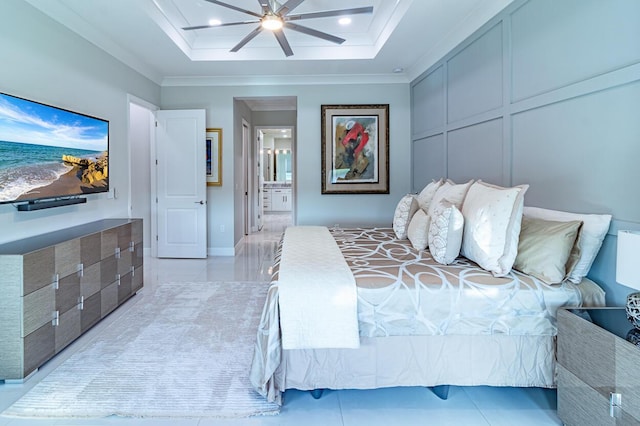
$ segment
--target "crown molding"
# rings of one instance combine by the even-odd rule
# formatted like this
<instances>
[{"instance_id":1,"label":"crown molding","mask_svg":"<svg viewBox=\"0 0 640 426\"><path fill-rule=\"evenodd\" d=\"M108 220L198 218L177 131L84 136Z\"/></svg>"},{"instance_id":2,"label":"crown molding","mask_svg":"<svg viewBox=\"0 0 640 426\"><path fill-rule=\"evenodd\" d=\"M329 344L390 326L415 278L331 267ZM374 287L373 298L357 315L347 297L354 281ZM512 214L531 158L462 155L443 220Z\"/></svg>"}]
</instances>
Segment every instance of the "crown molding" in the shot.
<instances>
[{"instance_id":1,"label":"crown molding","mask_svg":"<svg viewBox=\"0 0 640 426\"><path fill-rule=\"evenodd\" d=\"M326 84L335 85L346 84L344 85L363 84L410 84L409 77L404 73L395 73L393 74L337 75L300 75L296 76L286 75L265 75L243 76L199 76L165 77L162 81L161 86L165 87L210 86L271 86L294 85L321 85Z\"/></svg>"}]
</instances>

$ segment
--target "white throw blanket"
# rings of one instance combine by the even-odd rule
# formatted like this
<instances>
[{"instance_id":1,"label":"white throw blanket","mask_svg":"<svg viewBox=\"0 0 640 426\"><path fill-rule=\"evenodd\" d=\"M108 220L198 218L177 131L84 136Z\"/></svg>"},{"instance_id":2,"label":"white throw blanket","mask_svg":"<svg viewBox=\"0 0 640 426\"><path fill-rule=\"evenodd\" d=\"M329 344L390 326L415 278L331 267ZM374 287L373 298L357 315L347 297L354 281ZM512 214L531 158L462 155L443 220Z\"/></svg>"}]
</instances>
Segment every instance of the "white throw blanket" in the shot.
<instances>
[{"instance_id":1,"label":"white throw blanket","mask_svg":"<svg viewBox=\"0 0 640 426\"><path fill-rule=\"evenodd\" d=\"M355 279L337 244L326 227L310 226L287 227L284 237L278 280L279 299L283 349L330 348L359 348L359 339L357 309L357 293Z\"/></svg>"}]
</instances>

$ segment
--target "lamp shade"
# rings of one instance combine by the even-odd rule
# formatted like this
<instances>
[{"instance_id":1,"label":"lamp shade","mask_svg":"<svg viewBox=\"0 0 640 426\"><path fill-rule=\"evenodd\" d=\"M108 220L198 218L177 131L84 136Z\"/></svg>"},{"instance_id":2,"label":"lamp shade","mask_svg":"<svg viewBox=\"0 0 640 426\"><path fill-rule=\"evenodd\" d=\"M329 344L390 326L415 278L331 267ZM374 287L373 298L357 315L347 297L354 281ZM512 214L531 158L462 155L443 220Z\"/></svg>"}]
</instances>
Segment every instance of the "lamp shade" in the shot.
<instances>
[{"instance_id":1,"label":"lamp shade","mask_svg":"<svg viewBox=\"0 0 640 426\"><path fill-rule=\"evenodd\" d=\"M640 290L640 232L636 231L619 230L618 232L617 245L616 281L625 286Z\"/></svg>"}]
</instances>

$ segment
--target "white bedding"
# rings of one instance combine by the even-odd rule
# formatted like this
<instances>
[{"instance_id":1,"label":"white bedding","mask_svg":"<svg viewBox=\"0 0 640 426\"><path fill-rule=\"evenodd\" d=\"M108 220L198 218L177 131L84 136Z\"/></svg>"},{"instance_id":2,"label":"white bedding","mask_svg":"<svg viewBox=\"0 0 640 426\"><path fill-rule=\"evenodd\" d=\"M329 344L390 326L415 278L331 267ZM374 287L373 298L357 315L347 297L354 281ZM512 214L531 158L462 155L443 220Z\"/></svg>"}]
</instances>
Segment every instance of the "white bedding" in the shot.
<instances>
[{"instance_id":1,"label":"white bedding","mask_svg":"<svg viewBox=\"0 0 640 426\"><path fill-rule=\"evenodd\" d=\"M280 271L278 283L280 306L280 325L282 333L282 345L284 349L335 348L359 348L356 282L352 273L334 239L326 227L310 226L287 227L283 240L281 261L289 266Z\"/></svg>"}]
</instances>

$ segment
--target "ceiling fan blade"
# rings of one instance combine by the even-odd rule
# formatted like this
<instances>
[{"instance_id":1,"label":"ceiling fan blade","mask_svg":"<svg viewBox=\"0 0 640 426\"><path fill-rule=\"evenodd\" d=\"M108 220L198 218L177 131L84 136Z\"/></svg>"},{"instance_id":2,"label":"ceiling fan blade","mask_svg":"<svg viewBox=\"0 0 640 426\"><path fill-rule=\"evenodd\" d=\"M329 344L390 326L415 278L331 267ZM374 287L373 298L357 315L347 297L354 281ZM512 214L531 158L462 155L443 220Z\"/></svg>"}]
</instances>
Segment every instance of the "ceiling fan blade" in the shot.
<instances>
[{"instance_id":1,"label":"ceiling fan blade","mask_svg":"<svg viewBox=\"0 0 640 426\"><path fill-rule=\"evenodd\" d=\"M304 0L288 0L286 3L281 6L278 9L275 13L280 16L284 16L286 15L301 4Z\"/></svg>"},{"instance_id":2,"label":"ceiling fan blade","mask_svg":"<svg viewBox=\"0 0 640 426\"><path fill-rule=\"evenodd\" d=\"M308 27L307 27L291 23L292 22L285 22L284 26L289 29L302 33L320 38L337 44L341 44L346 40Z\"/></svg>"},{"instance_id":3,"label":"ceiling fan blade","mask_svg":"<svg viewBox=\"0 0 640 426\"><path fill-rule=\"evenodd\" d=\"M292 56L293 52L285 35L283 31L279 30L273 32L283 51L287 57Z\"/></svg>"},{"instance_id":4,"label":"ceiling fan blade","mask_svg":"<svg viewBox=\"0 0 640 426\"><path fill-rule=\"evenodd\" d=\"M262 15L251 11L240 8L236 6L232 5L216 0L205 0L205 1L221 6L234 10L247 14L260 18L262 18Z\"/></svg>"},{"instance_id":5,"label":"ceiling fan blade","mask_svg":"<svg viewBox=\"0 0 640 426\"><path fill-rule=\"evenodd\" d=\"M288 15L283 18L288 21L293 20L307 19L328 17L348 15L373 13L373 6L368 6L370 7L365 7L348 9L336 10L320 12L316 12L294 15Z\"/></svg>"},{"instance_id":6,"label":"ceiling fan blade","mask_svg":"<svg viewBox=\"0 0 640 426\"><path fill-rule=\"evenodd\" d=\"M257 27L250 33L244 38L235 46L229 51L233 52L237 52L238 51L261 32L263 28L260 25Z\"/></svg>"},{"instance_id":7,"label":"ceiling fan blade","mask_svg":"<svg viewBox=\"0 0 640 426\"><path fill-rule=\"evenodd\" d=\"M211 28L229 26L231 26L249 24L253 24L260 23L260 21L258 20L252 20L248 21L242 21L227 23L223 23L215 25L204 25L185 27L181 28L184 30L193 30Z\"/></svg>"},{"instance_id":8,"label":"ceiling fan blade","mask_svg":"<svg viewBox=\"0 0 640 426\"><path fill-rule=\"evenodd\" d=\"M263 14L266 14L270 12L271 11L270 2L267 0L258 0L258 4L259 3Z\"/></svg>"}]
</instances>

